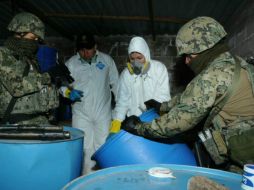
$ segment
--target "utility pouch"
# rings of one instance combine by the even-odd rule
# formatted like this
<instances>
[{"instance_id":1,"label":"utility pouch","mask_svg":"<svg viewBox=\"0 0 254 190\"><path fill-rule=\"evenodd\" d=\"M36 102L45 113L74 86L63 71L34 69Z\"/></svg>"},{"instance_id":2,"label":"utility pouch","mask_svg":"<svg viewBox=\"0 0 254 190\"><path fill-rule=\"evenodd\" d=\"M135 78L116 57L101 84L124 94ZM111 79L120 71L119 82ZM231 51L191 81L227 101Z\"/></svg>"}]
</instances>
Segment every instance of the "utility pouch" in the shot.
<instances>
[{"instance_id":1,"label":"utility pouch","mask_svg":"<svg viewBox=\"0 0 254 190\"><path fill-rule=\"evenodd\" d=\"M238 134L228 138L228 142L229 152L230 158L234 161L242 165L242 166L247 163L254 163L254 127L251 128L251 129L241 132L241 134Z\"/></svg>"},{"instance_id":2,"label":"utility pouch","mask_svg":"<svg viewBox=\"0 0 254 190\"><path fill-rule=\"evenodd\" d=\"M199 133L198 135L204 145L205 148L208 152L214 162L218 165L223 163L227 160L225 155L220 154L217 144L218 143L220 147L221 145L219 141L216 143L213 137L213 132L212 132L208 129L205 130L200 132ZM219 138L216 133L216 138L220 139Z\"/></svg>"},{"instance_id":3,"label":"utility pouch","mask_svg":"<svg viewBox=\"0 0 254 190\"><path fill-rule=\"evenodd\" d=\"M222 155L227 156L228 150L227 152L227 147L224 139L220 131L217 130L213 130L212 132L212 136L214 140L214 141L216 144L219 154Z\"/></svg>"}]
</instances>

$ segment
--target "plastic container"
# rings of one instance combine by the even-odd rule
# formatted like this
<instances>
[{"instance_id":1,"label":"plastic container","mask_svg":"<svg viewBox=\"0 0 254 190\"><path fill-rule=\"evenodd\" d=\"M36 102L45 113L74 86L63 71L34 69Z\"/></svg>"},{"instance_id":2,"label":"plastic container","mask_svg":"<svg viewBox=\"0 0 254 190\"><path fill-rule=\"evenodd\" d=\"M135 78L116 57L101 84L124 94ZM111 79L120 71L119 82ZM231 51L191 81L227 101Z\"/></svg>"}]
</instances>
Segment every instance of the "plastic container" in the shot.
<instances>
[{"instance_id":1,"label":"plastic container","mask_svg":"<svg viewBox=\"0 0 254 190\"><path fill-rule=\"evenodd\" d=\"M155 119L159 117L159 115L154 108L152 108L148 110L141 114L139 117L142 122L151 122Z\"/></svg>"},{"instance_id":2,"label":"plastic container","mask_svg":"<svg viewBox=\"0 0 254 190\"><path fill-rule=\"evenodd\" d=\"M0 190L59 190L67 183L80 176L82 164L83 152L83 137L84 135L82 131L78 129L69 127L65 127L66 130L71 132L71 139L65 140L50 141L28 140L0 140Z\"/></svg>"},{"instance_id":3,"label":"plastic container","mask_svg":"<svg viewBox=\"0 0 254 190\"><path fill-rule=\"evenodd\" d=\"M54 48L43 45L44 46L40 46L37 53L37 56L40 67L41 72L46 72L51 68L55 66L56 66L57 56L57 50Z\"/></svg>"},{"instance_id":4,"label":"plastic container","mask_svg":"<svg viewBox=\"0 0 254 190\"><path fill-rule=\"evenodd\" d=\"M127 166L121 166L104 169L98 171L86 176L83 176L74 180L65 186L62 190L120 190L163 190L186 190L189 179L194 176L204 176L218 183L227 187L231 190L241 190L241 185L240 187L242 176L238 174L212 169L197 167L193 166L173 165L129 165ZM149 172L153 167L158 167L165 168L171 171L173 177L163 177L151 175Z\"/></svg>"},{"instance_id":5,"label":"plastic container","mask_svg":"<svg viewBox=\"0 0 254 190\"><path fill-rule=\"evenodd\" d=\"M124 165L137 164L177 164L197 166L196 161L194 155L191 151L186 144L166 144L153 141L144 138L139 136L133 135L123 130L120 131L120 132L114 135L107 140L105 144L100 147L94 154L91 158L97 161L98 165L102 168Z\"/></svg>"}]
</instances>

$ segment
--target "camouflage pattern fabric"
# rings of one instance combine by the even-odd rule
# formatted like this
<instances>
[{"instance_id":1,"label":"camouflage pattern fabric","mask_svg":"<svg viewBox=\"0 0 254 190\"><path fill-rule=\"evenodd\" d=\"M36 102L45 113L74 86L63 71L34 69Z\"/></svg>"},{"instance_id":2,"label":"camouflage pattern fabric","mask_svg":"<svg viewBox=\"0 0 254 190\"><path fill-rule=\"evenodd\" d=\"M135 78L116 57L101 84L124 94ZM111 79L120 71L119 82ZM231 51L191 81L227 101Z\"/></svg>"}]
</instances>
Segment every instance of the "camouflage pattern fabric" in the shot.
<instances>
[{"instance_id":1,"label":"camouflage pattern fabric","mask_svg":"<svg viewBox=\"0 0 254 190\"><path fill-rule=\"evenodd\" d=\"M160 112L167 112L171 110L169 109L172 109L175 105L179 103L180 99L180 95L181 95L180 93L176 95L168 102L164 102L162 103L160 108Z\"/></svg>"},{"instance_id":2,"label":"camouflage pattern fabric","mask_svg":"<svg viewBox=\"0 0 254 190\"><path fill-rule=\"evenodd\" d=\"M211 48L227 35L227 34L224 29L217 21L212 18L208 17L198 17L194 19L185 24L179 31L176 38L176 43L178 55L187 54L196 54L204 51Z\"/></svg>"},{"instance_id":3,"label":"camouflage pattern fabric","mask_svg":"<svg viewBox=\"0 0 254 190\"><path fill-rule=\"evenodd\" d=\"M58 94L54 86L50 85L50 76L46 73L41 75L35 68L30 65L30 70L27 76L22 77L25 66L31 62L31 59L29 62L26 57L21 57L18 59L13 56L14 52L6 48L0 48L0 104L1 108L0 113L0 117L2 117L12 97L18 97L17 101L11 114L23 113L21 114L34 114L45 113L49 111L49 110L58 106ZM31 124L37 124L43 122L43 123L47 122L46 118L44 117L31 119ZM29 124L29 121L26 121L26 124Z\"/></svg>"},{"instance_id":4,"label":"camouflage pattern fabric","mask_svg":"<svg viewBox=\"0 0 254 190\"><path fill-rule=\"evenodd\" d=\"M16 15L9 24L8 26L8 30L11 31L18 33L23 33L21 32L27 33L25 32L30 32L36 35L42 39L44 39L45 31L45 27L42 21L36 16L30 13L26 12L23 12Z\"/></svg>"}]
</instances>

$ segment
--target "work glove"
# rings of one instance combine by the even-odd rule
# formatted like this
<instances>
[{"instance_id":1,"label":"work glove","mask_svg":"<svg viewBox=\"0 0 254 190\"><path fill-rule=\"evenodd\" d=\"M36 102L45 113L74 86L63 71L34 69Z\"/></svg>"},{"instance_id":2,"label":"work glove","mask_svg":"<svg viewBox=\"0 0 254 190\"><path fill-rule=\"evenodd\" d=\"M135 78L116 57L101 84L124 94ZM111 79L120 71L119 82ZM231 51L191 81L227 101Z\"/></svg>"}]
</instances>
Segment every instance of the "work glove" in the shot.
<instances>
[{"instance_id":1,"label":"work glove","mask_svg":"<svg viewBox=\"0 0 254 190\"><path fill-rule=\"evenodd\" d=\"M71 89L70 96L69 97L71 101L80 101L83 96L83 91L73 89L72 91Z\"/></svg>"},{"instance_id":2,"label":"work glove","mask_svg":"<svg viewBox=\"0 0 254 190\"><path fill-rule=\"evenodd\" d=\"M146 105L147 110L152 109L150 108L154 108L157 113L159 113L161 105L161 103L153 99L151 99L143 103Z\"/></svg>"},{"instance_id":3,"label":"work glove","mask_svg":"<svg viewBox=\"0 0 254 190\"><path fill-rule=\"evenodd\" d=\"M62 81L66 81L66 79L68 83L71 83L75 80L71 77L70 72L67 67L63 64L59 64L51 68L48 72L49 76L50 75L52 83L56 84L57 83L61 82Z\"/></svg>"},{"instance_id":4,"label":"work glove","mask_svg":"<svg viewBox=\"0 0 254 190\"><path fill-rule=\"evenodd\" d=\"M72 101L74 102L77 101L81 101L81 99L83 96L83 91L78 90L74 89L71 90L68 88L67 87L64 93L64 97L68 98Z\"/></svg>"},{"instance_id":5,"label":"work glove","mask_svg":"<svg viewBox=\"0 0 254 190\"><path fill-rule=\"evenodd\" d=\"M110 133L118 133L119 132L121 128L121 123L123 123L119 120L116 119L112 121L111 124Z\"/></svg>"},{"instance_id":6,"label":"work glove","mask_svg":"<svg viewBox=\"0 0 254 190\"><path fill-rule=\"evenodd\" d=\"M133 115L129 117L128 117L122 122L121 129L122 129L133 134L137 135L137 130L135 129L137 124L141 123L141 122L140 118L134 115Z\"/></svg>"},{"instance_id":7,"label":"work glove","mask_svg":"<svg viewBox=\"0 0 254 190\"><path fill-rule=\"evenodd\" d=\"M116 119L111 122L110 132L106 139L106 142L108 140L113 136L120 131L121 127L121 123L123 123L119 120Z\"/></svg>"},{"instance_id":8,"label":"work glove","mask_svg":"<svg viewBox=\"0 0 254 190\"><path fill-rule=\"evenodd\" d=\"M159 115L156 110L155 108L152 108L142 113L139 117L140 121L148 123L152 122L153 120L159 117Z\"/></svg>"}]
</instances>

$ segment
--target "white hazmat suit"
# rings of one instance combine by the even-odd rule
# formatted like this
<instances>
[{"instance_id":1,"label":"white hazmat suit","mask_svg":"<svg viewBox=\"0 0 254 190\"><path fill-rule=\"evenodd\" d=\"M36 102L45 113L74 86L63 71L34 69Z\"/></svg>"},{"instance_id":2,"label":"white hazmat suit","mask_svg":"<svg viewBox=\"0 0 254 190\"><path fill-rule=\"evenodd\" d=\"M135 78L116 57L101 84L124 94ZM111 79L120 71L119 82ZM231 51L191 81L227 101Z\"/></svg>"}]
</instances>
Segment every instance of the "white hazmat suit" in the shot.
<instances>
[{"instance_id":1,"label":"white hazmat suit","mask_svg":"<svg viewBox=\"0 0 254 190\"><path fill-rule=\"evenodd\" d=\"M137 75L133 73L132 75L127 67L122 72L120 77L119 88L116 99L116 106L113 112L113 119L121 121L125 119L126 115L129 116L133 115L140 116L146 109L144 102L153 99L160 103L165 102L170 100L169 78L167 69L164 64L158 61L150 59L150 51L148 46L146 42L143 38L139 37L133 37L129 45L128 52L129 56L133 52L137 52L142 54L150 65L150 67L146 73Z\"/></svg>"},{"instance_id":2,"label":"white hazmat suit","mask_svg":"<svg viewBox=\"0 0 254 190\"><path fill-rule=\"evenodd\" d=\"M80 101L75 102L72 106L72 126L80 129L85 132L84 139L84 158L83 169L82 173L85 174L89 173L95 164L95 162L91 160L91 157L96 150L104 143L107 136L108 136L110 123L112 117L111 100L111 87L114 94L116 94L119 75L115 63L111 57L97 50L95 56L90 64L80 57L79 53L70 58L66 63L66 65L75 81L73 82L72 86L74 89L83 91L83 96Z\"/></svg>"}]
</instances>

